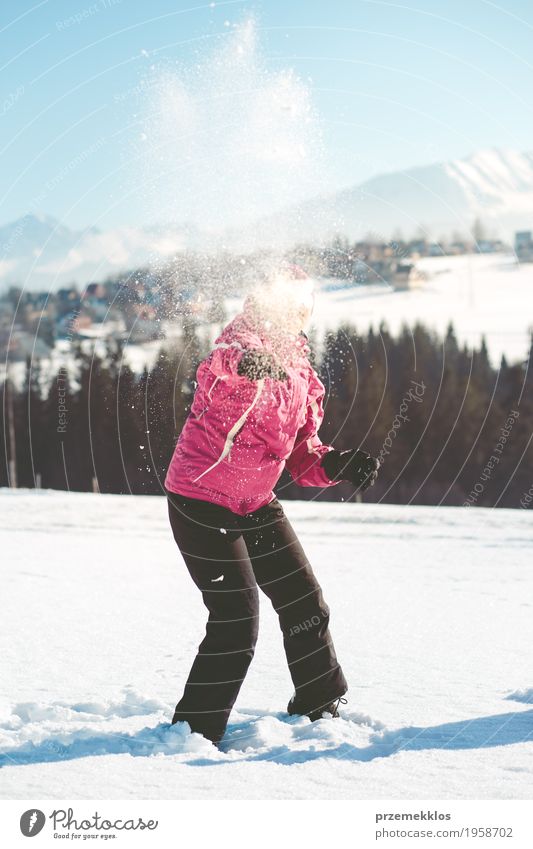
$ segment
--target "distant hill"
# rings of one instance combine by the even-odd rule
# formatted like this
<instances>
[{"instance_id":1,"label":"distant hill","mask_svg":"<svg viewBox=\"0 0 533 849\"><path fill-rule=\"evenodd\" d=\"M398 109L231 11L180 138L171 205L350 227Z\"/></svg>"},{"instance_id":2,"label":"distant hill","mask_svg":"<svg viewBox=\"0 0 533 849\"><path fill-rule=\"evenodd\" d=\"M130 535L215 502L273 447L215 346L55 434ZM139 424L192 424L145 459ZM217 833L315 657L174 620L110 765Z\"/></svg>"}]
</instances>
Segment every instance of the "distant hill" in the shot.
<instances>
[{"instance_id":1,"label":"distant hill","mask_svg":"<svg viewBox=\"0 0 533 849\"><path fill-rule=\"evenodd\" d=\"M355 240L371 233L377 240L390 238L397 229L409 237L421 229L432 239L456 231L467 233L477 217L498 236L511 240L515 229L533 229L533 153L521 153L511 150L488 149L479 151L466 158L376 176L355 187L314 198L261 219L243 230L208 235L196 226L123 227L105 231L92 228L76 232L45 215L29 215L0 228L0 288L17 283L31 289L55 289L74 281L80 284L102 279L108 274L167 258L186 248L212 249L220 245L238 250L267 246L286 247L296 242L311 240L324 242L339 234Z\"/></svg>"},{"instance_id":2,"label":"distant hill","mask_svg":"<svg viewBox=\"0 0 533 849\"><path fill-rule=\"evenodd\" d=\"M166 258L185 248L201 244L204 240L193 226L159 228L155 227L123 227L104 231L94 228L78 231L70 229L51 216L30 214L0 228L0 288L4 289L10 285L18 285L33 290L55 290L73 282L83 285L91 281L98 281L115 272L138 267Z\"/></svg>"},{"instance_id":3,"label":"distant hill","mask_svg":"<svg viewBox=\"0 0 533 849\"><path fill-rule=\"evenodd\" d=\"M263 241L282 239L287 242L308 238L328 238L337 233L356 239L370 233L379 238L387 239L398 229L408 238L422 228L431 239L457 231L467 233L477 217L498 236L511 240L515 229L533 229L533 153L519 153L514 150L481 150L469 157L376 176L355 187L312 199L263 220L256 229Z\"/></svg>"}]
</instances>

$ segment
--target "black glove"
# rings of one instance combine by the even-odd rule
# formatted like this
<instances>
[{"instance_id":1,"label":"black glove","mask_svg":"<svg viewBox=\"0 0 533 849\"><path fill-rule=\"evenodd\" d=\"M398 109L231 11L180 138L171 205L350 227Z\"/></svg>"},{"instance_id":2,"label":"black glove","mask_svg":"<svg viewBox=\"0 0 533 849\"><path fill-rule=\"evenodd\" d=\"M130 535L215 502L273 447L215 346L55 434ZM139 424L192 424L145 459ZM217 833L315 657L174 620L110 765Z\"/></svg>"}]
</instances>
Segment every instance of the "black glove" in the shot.
<instances>
[{"instance_id":1,"label":"black glove","mask_svg":"<svg viewBox=\"0 0 533 849\"><path fill-rule=\"evenodd\" d=\"M353 449L343 451L331 450L322 457L321 465L330 480L348 481L363 491L374 484L378 473L379 461L362 450Z\"/></svg>"},{"instance_id":2,"label":"black glove","mask_svg":"<svg viewBox=\"0 0 533 849\"><path fill-rule=\"evenodd\" d=\"M237 366L237 373L253 381L266 378L270 378L283 381L287 380L287 375L283 369L276 361L272 354L256 349L251 349L244 352Z\"/></svg>"}]
</instances>

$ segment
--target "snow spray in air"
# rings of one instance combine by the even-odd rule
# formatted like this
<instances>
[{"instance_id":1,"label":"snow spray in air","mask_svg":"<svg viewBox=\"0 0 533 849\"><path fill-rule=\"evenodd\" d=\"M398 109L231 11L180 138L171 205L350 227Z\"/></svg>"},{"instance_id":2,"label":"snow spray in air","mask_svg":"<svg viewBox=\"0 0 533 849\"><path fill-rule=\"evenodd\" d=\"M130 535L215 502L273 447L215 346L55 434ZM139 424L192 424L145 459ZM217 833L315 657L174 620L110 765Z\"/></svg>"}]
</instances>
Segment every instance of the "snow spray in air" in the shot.
<instances>
[{"instance_id":1,"label":"snow spray in air","mask_svg":"<svg viewBox=\"0 0 533 849\"><path fill-rule=\"evenodd\" d=\"M287 234L276 221L275 213L325 189L326 182L319 122L312 101L309 82L304 82L292 69L275 67L277 63L267 60L259 45L257 23L249 19L233 27L226 22L226 34L203 40L195 61L186 66L165 64L152 69L144 105L141 159L144 165L145 202L148 217L163 224L188 225L189 244L196 248L224 248L250 251L267 239L270 246L287 246Z\"/></svg>"}]
</instances>

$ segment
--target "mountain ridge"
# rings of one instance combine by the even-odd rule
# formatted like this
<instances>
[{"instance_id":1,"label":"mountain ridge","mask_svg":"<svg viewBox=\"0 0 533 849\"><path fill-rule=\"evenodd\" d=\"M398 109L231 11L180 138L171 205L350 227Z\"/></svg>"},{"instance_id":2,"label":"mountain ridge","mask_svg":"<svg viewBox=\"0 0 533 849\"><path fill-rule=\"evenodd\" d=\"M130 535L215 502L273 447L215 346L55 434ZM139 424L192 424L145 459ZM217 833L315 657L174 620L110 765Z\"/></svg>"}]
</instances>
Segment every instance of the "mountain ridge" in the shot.
<instances>
[{"instance_id":1,"label":"mountain ridge","mask_svg":"<svg viewBox=\"0 0 533 849\"><path fill-rule=\"evenodd\" d=\"M423 232L429 239L438 239L455 231L467 234L476 219L481 219L488 231L510 240L515 229L533 229L533 152L519 152L510 148L482 148L467 157L378 174L357 185L314 197L261 218L251 225L215 234L190 223L175 225L125 226L102 230L92 226L79 230L72 229L46 213L30 213L0 228L0 287L18 285L33 289L55 289L74 281L80 285L126 269L165 261L178 252L188 249L216 250L222 247L242 251L265 247L287 248L298 242L312 241L325 242L337 235L345 236L353 241L371 235L376 239L386 240L399 231L408 237Z\"/></svg>"}]
</instances>

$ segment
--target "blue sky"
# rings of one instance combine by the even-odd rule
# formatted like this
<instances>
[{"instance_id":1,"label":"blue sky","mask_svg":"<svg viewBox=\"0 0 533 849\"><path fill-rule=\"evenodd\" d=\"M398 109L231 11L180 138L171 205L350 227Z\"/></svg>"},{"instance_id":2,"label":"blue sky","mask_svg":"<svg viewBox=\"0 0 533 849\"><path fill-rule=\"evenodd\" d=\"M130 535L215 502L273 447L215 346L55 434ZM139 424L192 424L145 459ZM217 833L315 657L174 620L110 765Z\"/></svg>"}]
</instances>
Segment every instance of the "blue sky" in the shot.
<instances>
[{"instance_id":1,"label":"blue sky","mask_svg":"<svg viewBox=\"0 0 533 849\"><path fill-rule=\"evenodd\" d=\"M327 161L328 185L334 188L352 185L378 173L466 155L481 147L533 148L533 3L508 0L500 4L478 0L413 0L404 4L371 0L263 0L214 3L123 0L48 0L37 2L2 2L0 13L1 58L0 93L0 225L37 209L55 216L71 227L150 223L158 213L144 203L141 187L135 190L137 161L132 156L141 127L135 91L151 66L195 66L248 15L255 16L264 64L273 70L292 67L308 85L319 116Z\"/></svg>"}]
</instances>

